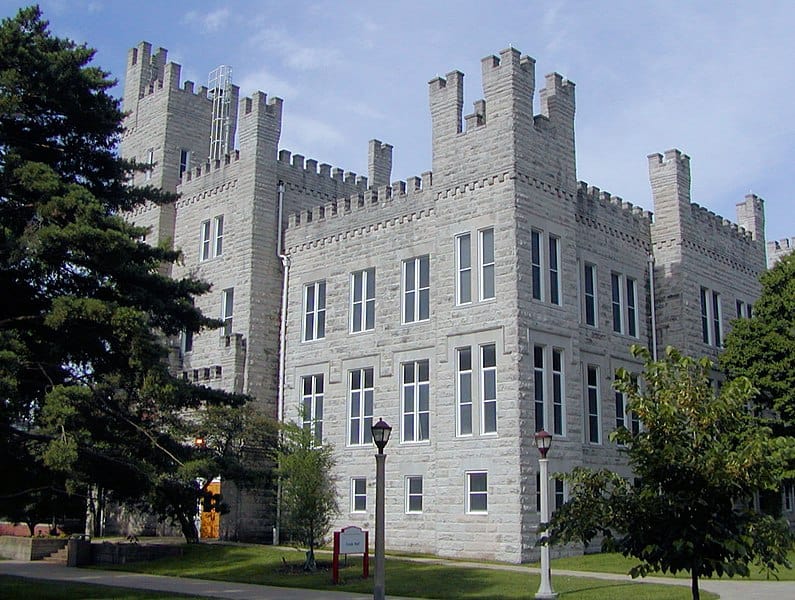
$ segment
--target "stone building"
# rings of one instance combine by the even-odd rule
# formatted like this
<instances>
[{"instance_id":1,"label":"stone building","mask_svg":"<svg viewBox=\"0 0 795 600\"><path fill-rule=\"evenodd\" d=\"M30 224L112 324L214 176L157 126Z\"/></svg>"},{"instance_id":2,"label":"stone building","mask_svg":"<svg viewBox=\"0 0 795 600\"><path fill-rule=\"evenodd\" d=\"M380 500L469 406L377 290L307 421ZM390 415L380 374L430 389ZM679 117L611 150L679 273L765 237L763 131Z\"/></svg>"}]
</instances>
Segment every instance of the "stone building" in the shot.
<instances>
[{"instance_id":1,"label":"stone building","mask_svg":"<svg viewBox=\"0 0 795 600\"><path fill-rule=\"evenodd\" d=\"M771 241L767 242L767 267L771 268L784 256L791 253L795 250L795 237L791 238L785 238L781 240Z\"/></svg>"},{"instance_id":2,"label":"stone building","mask_svg":"<svg viewBox=\"0 0 795 600\"><path fill-rule=\"evenodd\" d=\"M155 166L135 184L154 184L181 194L172 206L146 207L129 218L152 227L152 242L170 239L185 255L172 275L195 274L213 283L213 291L197 301L205 312L225 320L223 329L183 339L173 367L193 381L252 394L263 410L280 419L305 419L319 440L334 444L341 514L334 525L374 526L374 460L369 428L380 417L394 426L387 452L387 547L397 550L516 562L532 558L538 522L538 455L532 433L543 428L554 435L551 471L567 471L577 465L608 466L630 476L619 450L606 437L616 426L639 427L611 385L617 367L639 370L628 350L633 343L659 350L672 343L687 353L715 358L734 317L745 316L759 292L758 277L765 267L763 200L750 195L737 205L737 225L690 202L690 158L676 150L648 156L655 215L576 179L574 85L557 74L547 75L539 92L541 113L534 115L535 61L512 48L482 60L483 98L463 117L463 73L455 71L429 82L433 143L433 170L405 180L391 180L392 146L370 141L367 178L279 149L282 100L259 93L244 99L227 79L195 90L192 82L180 83L180 67L144 42L129 53L124 104L129 114L121 154ZM273 521L272 504L243 495L221 483L234 511L221 519L221 536L236 539L268 539ZM551 486L552 506L566 499L566 487L558 480Z\"/></svg>"}]
</instances>

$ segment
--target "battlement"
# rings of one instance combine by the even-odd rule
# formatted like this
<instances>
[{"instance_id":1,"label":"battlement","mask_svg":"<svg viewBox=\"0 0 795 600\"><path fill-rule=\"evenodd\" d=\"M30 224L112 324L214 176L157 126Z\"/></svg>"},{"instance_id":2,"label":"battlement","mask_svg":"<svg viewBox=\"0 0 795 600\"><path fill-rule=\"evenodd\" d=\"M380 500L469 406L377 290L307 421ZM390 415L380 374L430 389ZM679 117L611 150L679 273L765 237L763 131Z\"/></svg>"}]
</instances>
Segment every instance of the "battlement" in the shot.
<instances>
[{"instance_id":1,"label":"battlement","mask_svg":"<svg viewBox=\"0 0 795 600\"><path fill-rule=\"evenodd\" d=\"M705 226L715 231L715 235L719 236L724 235L736 239L749 242L753 241L753 235L744 228L733 222L696 203L691 203L691 212L694 222Z\"/></svg>"},{"instance_id":2,"label":"battlement","mask_svg":"<svg viewBox=\"0 0 795 600\"><path fill-rule=\"evenodd\" d=\"M608 211L615 216L629 216L647 226L653 219L653 213L611 194L585 182L578 181L577 198L581 209L585 215L596 219L598 212L595 208Z\"/></svg>"},{"instance_id":3,"label":"battlement","mask_svg":"<svg viewBox=\"0 0 795 600\"><path fill-rule=\"evenodd\" d=\"M366 213L372 215L381 215L397 209L404 211L413 207L403 203L418 203L427 197L427 193L432 185L432 175L429 171L418 177L413 177L405 181L397 181L387 185L376 187L366 188L347 197L335 199L325 204L316 206L311 209L291 213L288 217L288 229L292 231L308 228L322 226L336 218L359 213Z\"/></svg>"},{"instance_id":4,"label":"battlement","mask_svg":"<svg viewBox=\"0 0 795 600\"><path fill-rule=\"evenodd\" d=\"M224 159L208 160L202 165L199 165L185 171L182 175L181 182L183 185L189 182L201 184L198 180L214 172L222 169L227 166L240 160L240 153L238 149L232 153L225 155Z\"/></svg>"},{"instance_id":5,"label":"battlement","mask_svg":"<svg viewBox=\"0 0 795 600\"><path fill-rule=\"evenodd\" d=\"M187 80L181 84L181 64L167 61L168 51L164 48L159 48L153 55L151 43L141 42L138 46L129 50L127 64L127 75L124 93L129 104L134 98L140 99L164 89L171 90L178 90L202 98L207 98L208 92L207 86L201 85L196 90L194 82Z\"/></svg>"},{"instance_id":6,"label":"battlement","mask_svg":"<svg viewBox=\"0 0 795 600\"><path fill-rule=\"evenodd\" d=\"M515 164L516 157L529 157L523 168L534 176L543 177L547 174L536 167L540 163L531 156L554 154L556 178L573 193L575 168L574 163L574 123L575 103L574 84L557 73L547 74L544 88L539 91L541 114L534 116L533 99L535 91L535 60L512 47L494 55L483 58L481 64L483 98L476 100L473 105L473 112L462 119L464 74L457 70L429 81L429 96L432 122L433 168L441 184L446 178L474 179L487 174L487 169ZM460 156L468 155L467 169L462 169Z\"/></svg>"},{"instance_id":7,"label":"battlement","mask_svg":"<svg viewBox=\"0 0 795 600\"><path fill-rule=\"evenodd\" d=\"M795 250L795 237L790 238L785 238L780 240L770 241L767 242L767 249L769 253L772 252L784 254L788 253Z\"/></svg>"},{"instance_id":8,"label":"battlement","mask_svg":"<svg viewBox=\"0 0 795 600\"><path fill-rule=\"evenodd\" d=\"M317 178L314 182L307 184L311 187L316 187L318 182L323 180L327 182L334 181L338 183L353 186L363 192L368 189L368 178L330 165L326 163L319 163L314 159L308 159L300 154L293 154L288 150L283 149L278 152L278 162L297 175Z\"/></svg>"}]
</instances>

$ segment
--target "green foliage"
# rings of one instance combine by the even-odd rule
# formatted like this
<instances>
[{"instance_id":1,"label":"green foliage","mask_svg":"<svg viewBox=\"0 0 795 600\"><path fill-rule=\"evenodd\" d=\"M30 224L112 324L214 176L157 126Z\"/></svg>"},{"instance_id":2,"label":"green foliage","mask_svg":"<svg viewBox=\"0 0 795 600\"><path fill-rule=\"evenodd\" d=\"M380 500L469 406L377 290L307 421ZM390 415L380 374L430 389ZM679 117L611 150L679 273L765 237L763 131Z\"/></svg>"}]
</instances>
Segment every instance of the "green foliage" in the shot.
<instances>
[{"instance_id":1,"label":"green foliage","mask_svg":"<svg viewBox=\"0 0 795 600\"><path fill-rule=\"evenodd\" d=\"M314 548L322 543L331 526L331 520L339 511L333 472L335 464L332 447L328 445L316 446L312 430L295 423L286 423L283 428L281 445L277 453L278 471L281 481L282 517L293 539L301 545L308 548L306 566L307 570L314 570Z\"/></svg>"},{"instance_id":2,"label":"green foliage","mask_svg":"<svg viewBox=\"0 0 795 600\"><path fill-rule=\"evenodd\" d=\"M604 546L641 561L629 573L639 577L655 571L691 573L694 599L698 597L697 579L703 575L747 575L749 563L755 562L773 571L777 565L788 565L786 556L794 541L785 523L753 510L750 500L757 491L778 489L792 445L790 440L773 437L769 429L747 412L746 406L755 391L744 377L726 383L716 397L709 378L712 365L708 359L694 360L669 347L664 360L653 361L646 350L635 346L632 353L646 361L641 387L627 371L619 371L614 388L627 395L630 410L640 418L644 428L635 435L622 427L611 434L611 440L622 444L637 481L633 486L608 471L593 472L579 468L567 476L572 486L571 500L554 515L551 526L553 542L588 541L603 535Z\"/></svg>"},{"instance_id":3,"label":"green foliage","mask_svg":"<svg viewBox=\"0 0 795 600\"><path fill-rule=\"evenodd\" d=\"M726 346L720 358L721 366L731 378L743 376L751 380L758 391L753 400L761 408L774 409L790 431L795 427L795 254L786 255L771 269L761 276L762 294L754 305L752 318L735 320L732 324L732 329L726 340Z\"/></svg>"},{"instance_id":4,"label":"green foliage","mask_svg":"<svg viewBox=\"0 0 795 600\"><path fill-rule=\"evenodd\" d=\"M187 527L186 538L194 535L192 520L198 496L194 476L218 476L222 464L208 460L193 444L193 409L215 405L239 405L247 399L178 380L168 371L166 340L184 330L193 332L220 325L194 308L194 297L208 291L208 285L191 277L175 280L161 274L162 266L180 259L179 252L141 242L145 229L128 224L120 215L146 202L161 204L175 197L152 188L129 187L130 175L145 168L119 158L115 149L123 130L119 101L106 93L115 83L104 71L90 64L94 50L51 35L38 7L30 7L0 22L0 288L0 459L14 477L5 481L0 497L0 513L9 514L19 502L33 501L39 485L29 486L23 473L34 464L51 489L79 491L95 485L120 501L145 502L161 514L174 516Z\"/></svg>"}]
</instances>

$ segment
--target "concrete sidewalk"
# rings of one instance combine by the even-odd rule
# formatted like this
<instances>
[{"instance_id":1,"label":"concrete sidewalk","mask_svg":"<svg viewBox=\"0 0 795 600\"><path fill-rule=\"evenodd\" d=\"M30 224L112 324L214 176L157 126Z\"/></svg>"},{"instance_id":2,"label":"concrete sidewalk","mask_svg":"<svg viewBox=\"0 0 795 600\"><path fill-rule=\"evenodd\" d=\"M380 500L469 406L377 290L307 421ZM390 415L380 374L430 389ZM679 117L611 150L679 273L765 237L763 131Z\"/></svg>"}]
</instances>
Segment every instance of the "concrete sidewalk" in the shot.
<instances>
[{"instance_id":1,"label":"concrete sidewalk","mask_svg":"<svg viewBox=\"0 0 795 600\"><path fill-rule=\"evenodd\" d=\"M39 561L0 561L0 574L11 575L29 578L71 582L186 594L203 597L242 600L362 600L373 598L370 594L289 588L186 578L160 576L82 568L72 568ZM795 598L795 582L771 582L736 580L701 580L700 589L719 594L722 600L779 600ZM652 577L632 580L629 576L616 574L559 570L553 570L553 587L555 576L589 577L599 579L640 583L656 583L689 587L691 582L687 579ZM415 558L407 560L437 564L449 564L461 567L478 568L534 573L538 573L538 568L521 565L501 565L482 563L451 561L429 558ZM393 600L409 600L392 596L388 597Z\"/></svg>"},{"instance_id":2,"label":"concrete sidewalk","mask_svg":"<svg viewBox=\"0 0 795 600\"><path fill-rule=\"evenodd\" d=\"M373 595L294 588L287 588L239 583L161 576L83 568L72 568L41 561L0 561L0 574L17 576L34 579L40 579L88 584L99 584L108 586L168 592L223 599L244 600L360 600L371 599Z\"/></svg>"}]
</instances>

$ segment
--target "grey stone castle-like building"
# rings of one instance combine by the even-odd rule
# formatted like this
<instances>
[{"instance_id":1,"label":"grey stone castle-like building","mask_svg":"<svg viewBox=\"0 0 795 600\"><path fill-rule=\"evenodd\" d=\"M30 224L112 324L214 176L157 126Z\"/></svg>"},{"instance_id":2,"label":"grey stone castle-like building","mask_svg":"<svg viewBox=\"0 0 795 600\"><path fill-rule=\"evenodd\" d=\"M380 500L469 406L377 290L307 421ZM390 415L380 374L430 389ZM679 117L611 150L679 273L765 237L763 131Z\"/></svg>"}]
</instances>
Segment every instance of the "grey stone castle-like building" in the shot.
<instances>
[{"instance_id":1,"label":"grey stone castle-like building","mask_svg":"<svg viewBox=\"0 0 795 600\"><path fill-rule=\"evenodd\" d=\"M259 93L243 99L220 68L208 88L180 82L180 66L167 61L166 51L143 43L129 52L124 97L127 119L121 154L154 165L133 183L156 185L181 194L172 206L146 207L129 218L151 228L151 243L169 240L184 253L184 263L171 267L174 277L192 273L213 283L213 292L197 300L204 312L222 318L225 327L183 340L173 367L196 382L251 394L262 409L279 420L304 418L318 439L334 444L341 513L335 525L374 526L374 465L369 426L380 417L395 427L387 451L387 547L396 550L518 562L532 556L538 523L537 453L532 434L543 428L554 435L551 470L565 472L578 465L613 468L630 476L618 448L607 439L614 427L639 427L611 385L617 367L639 370L628 349L635 343L659 350L671 344L690 354L716 357L734 317L748 317L765 263L763 200L751 195L738 204L736 225L690 201L690 158L675 149L648 157L655 215L576 179L574 84L552 73L539 91L541 114L533 114L534 60L511 48L482 61L483 98L463 117L463 73L455 71L428 83L433 133L433 170L403 181L391 181L392 146L371 141L367 178L279 149L282 100ZM274 520L271 509L221 483L233 510L221 520L221 537L247 539L269 537ZM568 491L559 480L551 486L552 506L563 501Z\"/></svg>"}]
</instances>

